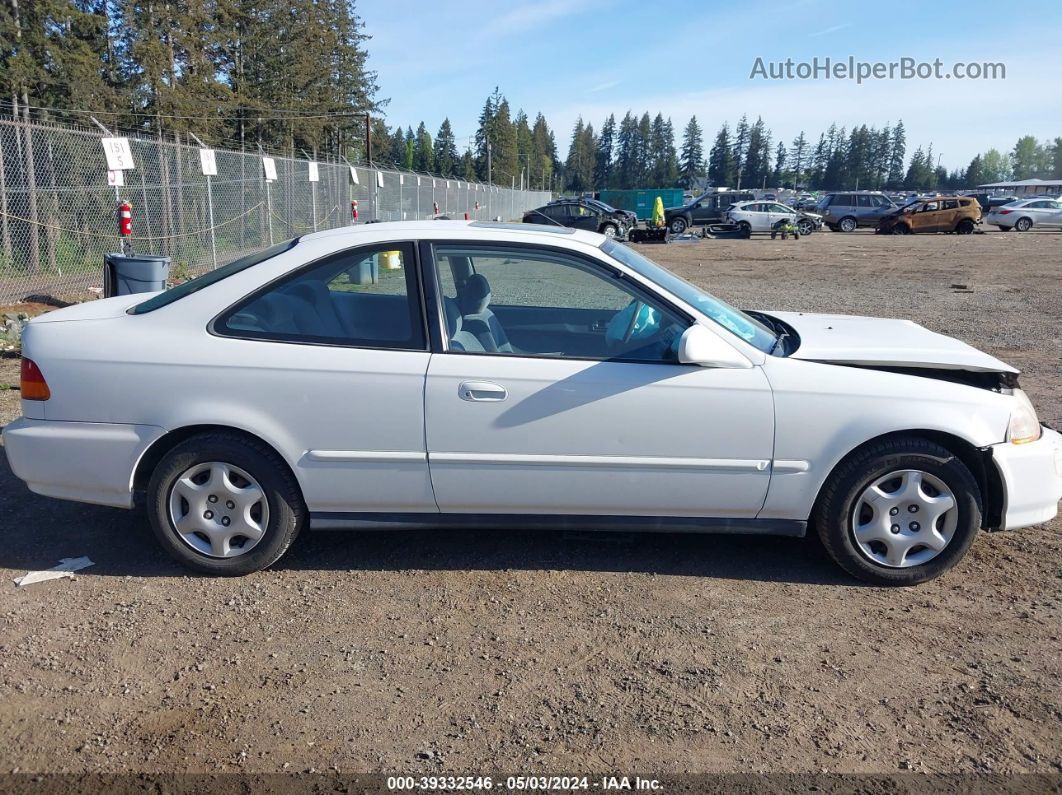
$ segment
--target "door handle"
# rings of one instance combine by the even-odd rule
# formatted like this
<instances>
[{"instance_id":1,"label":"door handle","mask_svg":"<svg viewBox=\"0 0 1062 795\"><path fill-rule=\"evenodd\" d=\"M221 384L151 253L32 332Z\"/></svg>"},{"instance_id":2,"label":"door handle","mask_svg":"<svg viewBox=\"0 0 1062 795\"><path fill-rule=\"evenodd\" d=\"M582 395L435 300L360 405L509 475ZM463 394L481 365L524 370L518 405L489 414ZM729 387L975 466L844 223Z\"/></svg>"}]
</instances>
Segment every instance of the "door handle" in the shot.
<instances>
[{"instance_id":1,"label":"door handle","mask_svg":"<svg viewBox=\"0 0 1062 795\"><path fill-rule=\"evenodd\" d=\"M507 396L507 389L495 383L484 381L464 381L459 386L459 395L461 399L472 402L496 402L505 400Z\"/></svg>"}]
</instances>

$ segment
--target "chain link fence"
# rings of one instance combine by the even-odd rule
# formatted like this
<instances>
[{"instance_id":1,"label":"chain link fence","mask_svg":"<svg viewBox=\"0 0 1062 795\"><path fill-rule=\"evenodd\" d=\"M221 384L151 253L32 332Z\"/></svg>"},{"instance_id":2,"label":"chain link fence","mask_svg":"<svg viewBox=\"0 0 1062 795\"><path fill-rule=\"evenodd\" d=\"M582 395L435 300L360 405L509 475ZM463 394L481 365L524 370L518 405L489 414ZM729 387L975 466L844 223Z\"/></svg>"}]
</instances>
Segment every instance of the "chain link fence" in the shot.
<instances>
[{"instance_id":1,"label":"chain link fence","mask_svg":"<svg viewBox=\"0 0 1062 795\"><path fill-rule=\"evenodd\" d=\"M134 251L172 257L171 274L181 275L201 272L283 239L352 224L352 202L357 202L358 223L430 218L436 213L454 218L517 220L526 211L549 201L549 192L513 189L322 158L319 162L272 153L215 149L216 175L204 175L198 146L171 136L150 137L116 132L128 139L135 168L121 172L122 186L110 185L101 131L0 117L0 304L36 295L73 297L101 287L103 254L121 249L117 231L117 205L124 200L133 203L131 244ZM273 158L277 179L267 181L262 156ZM317 181L311 181L312 162L317 164Z\"/></svg>"}]
</instances>

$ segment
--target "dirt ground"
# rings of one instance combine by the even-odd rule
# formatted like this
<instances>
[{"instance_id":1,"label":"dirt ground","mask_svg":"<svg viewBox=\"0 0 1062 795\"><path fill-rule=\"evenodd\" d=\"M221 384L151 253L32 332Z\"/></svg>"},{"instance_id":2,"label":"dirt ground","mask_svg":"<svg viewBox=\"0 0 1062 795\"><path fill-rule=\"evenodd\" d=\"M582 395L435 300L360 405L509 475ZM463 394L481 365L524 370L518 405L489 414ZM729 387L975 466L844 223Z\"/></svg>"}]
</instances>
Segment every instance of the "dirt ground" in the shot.
<instances>
[{"instance_id":1,"label":"dirt ground","mask_svg":"<svg viewBox=\"0 0 1062 795\"><path fill-rule=\"evenodd\" d=\"M943 578L911 590L866 587L843 576L813 540L713 536L480 532L307 534L273 570L233 581L190 576L158 552L139 514L45 499L30 494L4 465L0 482L0 771L394 771L406 773L795 772L891 773L902 770L993 774L1062 772L1062 593L1062 523L979 537L965 562ZM798 241L713 241L642 248L644 252L740 307L901 316L968 341L1022 368L1022 381L1046 423L1062 426L1062 233L899 237L823 232ZM11 578L83 554L96 564L75 577L16 589ZM18 415L17 392L0 390L0 423ZM0 385L17 383L17 360L0 360Z\"/></svg>"}]
</instances>

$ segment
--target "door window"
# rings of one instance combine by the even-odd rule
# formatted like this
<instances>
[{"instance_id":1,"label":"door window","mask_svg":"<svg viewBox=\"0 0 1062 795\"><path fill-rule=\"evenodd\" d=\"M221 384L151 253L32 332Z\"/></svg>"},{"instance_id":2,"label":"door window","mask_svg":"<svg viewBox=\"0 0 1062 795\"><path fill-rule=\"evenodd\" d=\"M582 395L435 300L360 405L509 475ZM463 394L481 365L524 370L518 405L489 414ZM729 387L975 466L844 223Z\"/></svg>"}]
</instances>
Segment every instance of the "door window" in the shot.
<instances>
[{"instance_id":1,"label":"door window","mask_svg":"<svg viewBox=\"0 0 1062 795\"><path fill-rule=\"evenodd\" d=\"M858 206L862 208L868 208L872 206L871 196L862 194L857 196Z\"/></svg>"},{"instance_id":2,"label":"door window","mask_svg":"<svg viewBox=\"0 0 1062 795\"><path fill-rule=\"evenodd\" d=\"M950 209L958 209L959 205L958 200L945 200L943 204L943 209L947 210Z\"/></svg>"},{"instance_id":3,"label":"door window","mask_svg":"<svg viewBox=\"0 0 1062 795\"><path fill-rule=\"evenodd\" d=\"M392 243L349 250L328 257L248 297L222 315L214 325L214 331L220 335L287 342L333 344L375 348L426 349L417 281L410 243Z\"/></svg>"},{"instance_id":4,"label":"door window","mask_svg":"<svg viewBox=\"0 0 1062 795\"><path fill-rule=\"evenodd\" d=\"M436 245L435 260L443 297L449 347L452 352L650 362L677 362L677 341L689 323L639 289L600 266L566 254L526 247L459 245Z\"/></svg>"}]
</instances>

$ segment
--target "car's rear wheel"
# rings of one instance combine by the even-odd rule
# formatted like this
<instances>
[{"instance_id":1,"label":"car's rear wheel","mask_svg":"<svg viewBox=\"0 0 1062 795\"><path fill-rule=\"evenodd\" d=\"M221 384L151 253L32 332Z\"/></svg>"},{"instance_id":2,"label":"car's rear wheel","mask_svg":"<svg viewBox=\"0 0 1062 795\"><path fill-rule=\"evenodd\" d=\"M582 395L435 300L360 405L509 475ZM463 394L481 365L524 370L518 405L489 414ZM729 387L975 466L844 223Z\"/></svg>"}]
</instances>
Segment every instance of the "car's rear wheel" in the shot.
<instances>
[{"instance_id":1,"label":"car's rear wheel","mask_svg":"<svg viewBox=\"0 0 1062 795\"><path fill-rule=\"evenodd\" d=\"M837 227L843 232L848 233L854 232L857 228L857 222L855 218L849 216L841 219Z\"/></svg>"},{"instance_id":2,"label":"car's rear wheel","mask_svg":"<svg viewBox=\"0 0 1062 795\"><path fill-rule=\"evenodd\" d=\"M686 219L682 217L674 217L669 224L670 231L674 234L683 234L688 227Z\"/></svg>"},{"instance_id":3,"label":"car's rear wheel","mask_svg":"<svg viewBox=\"0 0 1062 795\"><path fill-rule=\"evenodd\" d=\"M1013 228L1020 232L1025 232L1029 230L1032 226L1032 220L1026 217L1024 217L1017 220Z\"/></svg>"},{"instance_id":4,"label":"car's rear wheel","mask_svg":"<svg viewBox=\"0 0 1062 795\"><path fill-rule=\"evenodd\" d=\"M751 236L752 228L750 223L746 221L741 221L736 224L739 230L745 237Z\"/></svg>"},{"instance_id":5,"label":"car's rear wheel","mask_svg":"<svg viewBox=\"0 0 1062 795\"><path fill-rule=\"evenodd\" d=\"M955 230L956 234L971 234L974 232L975 226L974 222L969 219L962 219L957 226Z\"/></svg>"},{"instance_id":6,"label":"car's rear wheel","mask_svg":"<svg viewBox=\"0 0 1062 795\"><path fill-rule=\"evenodd\" d=\"M811 234L815 229L814 223L808 219L800 219L797 224L797 228L800 235L806 236Z\"/></svg>"},{"instance_id":7,"label":"car's rear wheel","mask_svg":"<svg viewBox=\"0 0 1062 795\"><path fill-rule=\"evenodd\" d=\"M211 433L194 436L176 446L159 462L148 484L147 505L152 529L164 549L180 563L208 575L241 576L268 567L286 552L306 520L306 510L296 481L275 452L260 442L231 433Z\"/></svg>"},{"instance_id":8,"label":"car's rear wheel","mask_svg":"<svg viewBox=\"0 0 1062 795\"><path fill-rule=\"evenodd\" d=\"M918 437L900 437L876 442L852 454L832 473L817 501L813 519L822 542L831 556L845 571L860 579L880 585L914 585L934 578L951 568L967 553L981 524L982 509L981 496L977 481L963 462L950 451L937 444Z\"/></svg>"}]
</instances>

